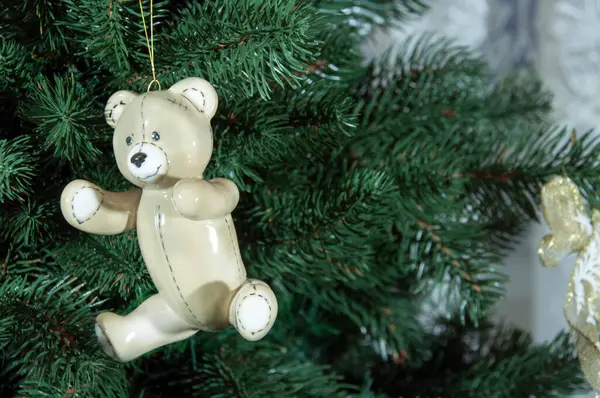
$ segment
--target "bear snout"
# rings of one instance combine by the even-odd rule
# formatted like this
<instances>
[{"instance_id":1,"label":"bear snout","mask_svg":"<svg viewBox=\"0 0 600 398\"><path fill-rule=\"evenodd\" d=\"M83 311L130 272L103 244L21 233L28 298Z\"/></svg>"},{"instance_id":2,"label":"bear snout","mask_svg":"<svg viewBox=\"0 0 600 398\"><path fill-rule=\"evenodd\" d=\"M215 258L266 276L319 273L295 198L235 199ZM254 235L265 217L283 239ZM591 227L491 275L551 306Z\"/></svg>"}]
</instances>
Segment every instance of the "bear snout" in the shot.
<instances>
[{"instance_id":1,"label":"bear snout","mask_svg":"<svg viewBox=\"0 0 600 398\"><path fill-rule=\"evenodd\" d=\"M130 162L136 166L138 168L140 168L145 161L147 157L147 154L142 152L138 152L132 156Z\"/></svg>"},{"instance_id":2,"label":"bear snout","mask_svg":"<svg viewBox=\"0 0 600 398\"><path fill-rule=\"evenodd\" d=\"M156 181L167 174L168 164L168 159L166 153L159 147L152 143L138 143L132 147L128 154L127 163L129 171L138 181L149 182Z\"/></svg>"}]
</instances>

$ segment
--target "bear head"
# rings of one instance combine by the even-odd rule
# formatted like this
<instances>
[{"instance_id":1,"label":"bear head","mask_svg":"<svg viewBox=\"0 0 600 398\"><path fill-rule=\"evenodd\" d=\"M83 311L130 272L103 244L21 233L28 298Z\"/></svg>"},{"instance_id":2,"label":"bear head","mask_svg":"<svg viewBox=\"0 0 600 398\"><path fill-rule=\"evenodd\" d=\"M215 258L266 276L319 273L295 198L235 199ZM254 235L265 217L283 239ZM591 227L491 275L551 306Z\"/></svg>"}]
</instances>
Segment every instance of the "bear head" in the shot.
<instances>
[{"instance_id":1,"label":"bear head","mask_svg":"<svg viewBox=\"0 0 600 398\"><path fill-rule=\"evenodd\" d=\"M114 128L113 147L118 167L123 176L138 187L153 186L170 186L182 179L200 178L209 162L213 151L213 137L210 122L216 112L218 104L218 96L213 86L205 80L198 78L188 78L180 81L167 90L153 91L142 94L129 91L118 91L110 97L105 108L105 118L108 124Z\"/></svg>"}]
</instances>

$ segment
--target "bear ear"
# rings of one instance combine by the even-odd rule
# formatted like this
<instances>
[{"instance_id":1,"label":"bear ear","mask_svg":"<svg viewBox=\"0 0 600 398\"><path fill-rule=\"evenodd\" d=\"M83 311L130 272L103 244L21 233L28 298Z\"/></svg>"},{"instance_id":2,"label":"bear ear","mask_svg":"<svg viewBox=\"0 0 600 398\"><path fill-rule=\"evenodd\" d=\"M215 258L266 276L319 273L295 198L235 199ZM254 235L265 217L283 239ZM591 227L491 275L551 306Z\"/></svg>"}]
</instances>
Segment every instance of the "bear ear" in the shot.
<instances>
[{"instance_id":1,"label":"bear ear","mask_svg":"<svg viewBox=\"0 0 600 398\"><path fill-rule=\"evenodd\" d=\"M113 94L109 99L105 107L105 113L104 111L106 122L113 128L115 128L117 123L123 112L126 106L134 100L139 94L134 92L130 91L121 90Z\"/></svg>"},{"instance_id":2,"label":"bear ear","mask_svg":"<svg viewBox=\"0 0 600 398\"><path fill-rule=\"evenodd\" d=\"M218 105L218 96L216 91L212 85L206 80L199 78L188 78L178 82L169 88L170 91L180 95L187 99L198 111L205 114L208 119L210 119L215 115Z\"/></svg>"}]
</instances>

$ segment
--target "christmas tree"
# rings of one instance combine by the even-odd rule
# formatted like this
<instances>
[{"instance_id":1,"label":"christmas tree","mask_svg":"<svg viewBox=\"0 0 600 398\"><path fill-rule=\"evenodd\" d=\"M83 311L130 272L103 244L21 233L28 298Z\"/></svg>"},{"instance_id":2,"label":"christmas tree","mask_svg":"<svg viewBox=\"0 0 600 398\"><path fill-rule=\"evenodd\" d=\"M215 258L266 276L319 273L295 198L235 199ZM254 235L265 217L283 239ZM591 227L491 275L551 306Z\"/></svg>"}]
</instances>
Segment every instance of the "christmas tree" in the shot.
<instances>
[{"instance_id":1,"label":"christmas tree","mask_svg":"<svg viewBox=\"0 0 600 398\"><path fill-rule=\"evenodd\" d=\"M590 193L600 174L592 156L600 147L590 134L570 140L571 132L549 124L550 97L533 77L514 74L494 82L484 61L459 45L432 37L413 37L403 50L366 64L359 49L375 28L385 28L423 12L427 5L417 0L198 0L185 2L158 0L153 3L128 0L5 0L0 9L0 194L2 223L0 301L1 395L36 397L526 397L563 397L585 385L566 333L544 345L534 345L525 332L492 324L489 317L507 282L501 268L504 255L514 245L525 222L536 218L540 186L554 174L565 174ZM278 296L279 314L274 327L262 341L246 342L232 327L217 333L201 332L124 364L105 355L94 334L94 318L103 311L127 314L156 292L140 253L135 230L110 236L82 233L66 223L58 206L62 189L73 179L85 179L114 192L134 188L117 169L112 143L112 130L102 115L107 99L118 90L145 92L153 79L143 21L152 25L156 76L164 89L187 77L201 77L215 85L220 107L211 122L216 144L205 178L227 177L239 187L241 196L233 215L247 274L267 282Z\"/></svg>"}]
</instances>

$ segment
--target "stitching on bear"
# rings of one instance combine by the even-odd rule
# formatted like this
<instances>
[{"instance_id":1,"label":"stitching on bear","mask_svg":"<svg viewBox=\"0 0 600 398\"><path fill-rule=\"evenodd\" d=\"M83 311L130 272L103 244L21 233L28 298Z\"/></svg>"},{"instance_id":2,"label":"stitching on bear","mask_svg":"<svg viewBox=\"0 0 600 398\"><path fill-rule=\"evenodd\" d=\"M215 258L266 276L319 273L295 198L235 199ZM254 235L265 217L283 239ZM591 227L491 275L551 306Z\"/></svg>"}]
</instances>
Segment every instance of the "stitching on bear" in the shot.
<instances>
[{"instance_id":1,"label":"stitching on bear","mask_svg":"<svg viewBox=\"0 0 600 398\"><path fill-rule=\"evenodd\" d=\"M203 92L197 89L192 87L191 90L198 92L202 95L203 101L203 107L206 107L206 98ZM184 98L188 99L195 109L201 113L204 113L204 109L198 109L193 102L188 98L184 96ZM186 89L182 91L182 95L187 91L191 89L189 88Z\"/></svg>"},{"instance_id":2,"label":"stitching on bear","mask_svg":"<svg viewBox=\"0 0 600 398\"><path fill-rule=\"evenodd\" d=\"M162 223L159 222L158 225L159 236L165 259L169 267L173 281L179 293L180 297L184 303L189 312L196 321L204 328L206 327L195 315L187 302L184 297L176 280L172 266L167 253L163 237L162 228ZM159 206L157 206L157 216L161 218L162 214Z\"/></svg>"},{"instance_id":3,"label":"stitching on bear","mask_svg":"<svg viewBox=\"0 0 600 398\"><path fill-rule=\"evenodd\" d=\"M264 296L260 294L256 293L250 293L242 298L240 302L237 306L236 317L236 319L239 325L244 330L246 330L245 326L242 323L239 319L239 310L244 300L251 296L255 296L255 295L261 298L266 302L269 309L269 315L266 324L262 328L255 332L251 332L252 335L254 335L261 332L265 330L266 328L270 323L272 315L272 308L268 299ZM252 286L256 289L254 283Z\"/></svg>"},{"instance_id":4,"label":"stitching on bear","mask_svg":"<svg viewBox=\"0 0 600 398\"><path fill-rule=\"evenodd\" d=\"M164 167L165 173L168 173L169 168L170 164L169 158L167 153L160 147L154 143L152 142L143 142L141 146L140 147L140 153L144 145L151 145L155 147L159 150L164 154L166 160L166 164Z\"/></svg>"},{"instance_id":5,"label":"stitching on bear","mask_svg":"<svg viewBox=\"0 0 600 398\"><path fill-rule=\"evenodd\" d=\"M236 251L235 250L236 263L238 267L238 276L240 281L244 280L243 279L242 274L242 263L238 252ZM235 246L234 236L233 233L232 228L229 221L229 216L225 218L225 222L228 228L229 233L232 246Z\"/></svg>"},{"instance_id":6,"label":"stitching on bear","mask_svg":"<svg viewBox=\"0 0 600 398\"><path fill-rule=\"evenodd\" d=\"M97 188L90 186L82 186L73 196L71 203L72 214L80 225L88 221L95 216L100 209L102 205L104 197L103 193ZM79 220L75 212L74 203L76 196L80 193L86 188L95 190L99 193L101 197L100 202L97 209L94 212L94 213L87 218L82 221Z\"/></svg>"},{"instance_id":7,"label":"stitching on bear","mask_svg":"<svg viewBox=\"0 0 600 398\"><path fill-rule=\"evenodd\" d=\"M110 119L113 123L115 123L114 119L112 117L113 109L108 109L107 107L104 114L106 119Z\"/></svg>"},{"instance_id":8,"label":"stitching on bear","mask_svg":"<svg viewBox=\"0 0 600 398\"><path fill-rule=\"evenodd\" d=\"M108 117L114 123L112 124L116 124L116 120L113 117L113 113L119 105L128 105L123 101L121 100L120 102L116 104L110 109L109 110L107 105L108 112L105 111L105 117Z\"/></svg>"},{"instance_id":9,"label":"stitching on bear","mask_svg":"<svg viewBox=\"0 0 600 398\"><path fill-rule=\"evenodd\" d=\"M140 107L141 118L142 122L142 141L145 141L145 124L143 121L145 120L144 115L144 109L143 111L144 102L147 97L148 96L144 96L142 99Z\"/></svg>"},{"instance_id":10,"label":"stitching on bear","mask_svg":"<svg viewBox=\"0 0 600 398\"><path fill-rule=\"evenodd\" d=\"M172 105L178 105L180 109L181 108L185 108L184 109L186 112L188 110L188 106L183 103L183 101L181 101L179 102L173 99L167 98L167 101Z\"/></svg>"}]
</instances>

